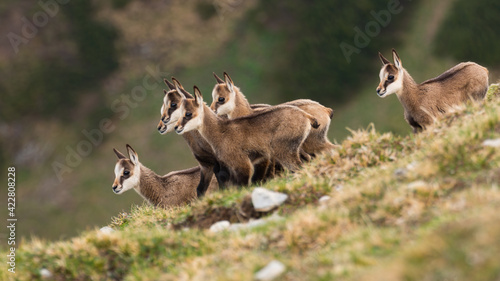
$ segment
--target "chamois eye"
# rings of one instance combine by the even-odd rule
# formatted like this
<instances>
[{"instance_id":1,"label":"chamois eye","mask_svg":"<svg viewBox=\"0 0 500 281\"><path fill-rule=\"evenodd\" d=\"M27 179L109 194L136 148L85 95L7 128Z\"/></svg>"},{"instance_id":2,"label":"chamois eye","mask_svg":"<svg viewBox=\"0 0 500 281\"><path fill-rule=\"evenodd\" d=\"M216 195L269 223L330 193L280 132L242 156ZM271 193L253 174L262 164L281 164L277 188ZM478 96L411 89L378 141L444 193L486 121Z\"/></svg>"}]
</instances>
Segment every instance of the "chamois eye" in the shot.
<instances>
[{"instance_id":1,"label":"chamois eye","mask_svg":"<svg viewBox=\"0 0 500 281\"><path fill-rule=\"evenodd\" d=\"M225 101L225 98L223 97L219 97L218 100L218 102L222 102L221 103Z\"/></svg>"},{"instance_id":2,"label":"chamois eye","mask_svg":"<svg viewBox=\"0 0 500 281\"><path fill-rule=\"evenodd\" d=\"M171 103L171 106L169 107L174 108L178 105L175 103Z\"/></svg>"},{"instance_id":3,"label":"chamois eye","mask_svg":"<svg viewBox=\"0 0 500 281\"><path fill-rule=\"evenodd\" d=\"M124 176L128 176L130 173L130 171L124 171L123 174Z\"/></svg>"},{"instance_id":4,"label":"chamois eye","mask_svg":"<svg viewBox=\"0 0 500 281\"><path fill-rule=\"evenodd\" d=\"M388 78L388 80L393 80L394 79L394 75L389 75Z\"/></svg>"},{"instance_id":5,"label":"chamois eye","mask_svg":"<svg viewBox=\"0 0 500 281\"><path fill-rule=\"evenodd\" d=\"M192 113L190 112L186 112L185 117L191 117L192 115Z\"/></svg>"}]
</instances>

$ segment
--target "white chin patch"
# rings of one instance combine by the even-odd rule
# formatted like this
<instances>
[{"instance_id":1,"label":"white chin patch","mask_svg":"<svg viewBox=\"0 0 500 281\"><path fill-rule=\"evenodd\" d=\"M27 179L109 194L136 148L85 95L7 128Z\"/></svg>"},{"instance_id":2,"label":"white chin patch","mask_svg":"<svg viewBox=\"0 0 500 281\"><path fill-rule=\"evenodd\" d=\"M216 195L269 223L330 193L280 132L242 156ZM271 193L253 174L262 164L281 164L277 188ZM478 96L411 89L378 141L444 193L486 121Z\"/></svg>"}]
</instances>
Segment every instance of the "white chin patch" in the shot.
<instances>
[{"instance_id":1,"label":"white chin patch","mask_svg":"<svg viewBox=\"0 0 500 281\"><path fill-rule=\"evenodd\" d=\"M217 111L217 115L221 116L224 115L228 115L229 119L232 114L235 108L234 99L231 99L230 101L218 107Z\"/></svg>"},{"instance_id":2,"label":"white chin patch","mask_svg":"<svg viewBox=\"0 0 500 281\"><path fill-rule=\"evenodd\" d=\"M402 80L400 77L399 79L389 85L386 89L385 95L381 96L383 98L388 96L392 94L400 92L402 88Z\"/></svg>"},{"instance_id":3,"label":"white chin patch","mask_svg":"<svg viewBox=\"0 0 500 281\"><path fill-rule=\"evenodd\" d=\"M201 120L200 116L198 116L193 119L192 119L184 125L183 130L181 133L182 134L186 132L192 131L193 130L197 130L201 125L202 120Z\"/></svg>"},{"instance_id":4,"label":"white chin patch","mask_svg":"<svg viewBox=\"0 0 500 281\"><path fill-rule=\"evenodd\" d=\"M134 167L134 172L132 176L128 178L123 181L122 190L117 194L120 194L128 190L133 189L139 189L140 181L140 169L138 165Z\"/></svg>"}]
</instances>

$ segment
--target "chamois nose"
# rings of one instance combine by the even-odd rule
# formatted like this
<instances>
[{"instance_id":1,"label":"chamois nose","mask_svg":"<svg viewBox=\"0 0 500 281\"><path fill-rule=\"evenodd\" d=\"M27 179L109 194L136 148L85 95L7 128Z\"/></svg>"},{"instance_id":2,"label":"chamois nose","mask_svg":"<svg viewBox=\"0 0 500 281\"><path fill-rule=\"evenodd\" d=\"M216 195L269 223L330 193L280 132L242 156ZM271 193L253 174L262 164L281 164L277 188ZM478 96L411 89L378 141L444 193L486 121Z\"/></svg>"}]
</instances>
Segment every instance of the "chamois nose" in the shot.
<instances>
[{"instance_id":1,"label":"chamois nose","mask_svg":"<svg viewBox=\"0 0 500 281\"><path fill-rule=\"evenodd\" d=\"M176 126L173 128L177 131L178 130L178 126Z\"/></svg>"},{"instance_id":2,"label":"chamois nose","mask_svg":"<svg viewBox=\"0 0 500 281\"><path fill-rule=\"evenodd\" d=\"M165 119L165 116L162 116L161 118L161 122L162 120L164 123Z\"/></svg>"},{"instance_id":3,"label":"chamois nose","mask_svg":"<svg viewBox=\"0 0 500 281\"><path fill-rule=\"evenodd\" d=\"M377 88L376 90L377 94L380 94L380 88Z\"/></svg>"}]
</instances>

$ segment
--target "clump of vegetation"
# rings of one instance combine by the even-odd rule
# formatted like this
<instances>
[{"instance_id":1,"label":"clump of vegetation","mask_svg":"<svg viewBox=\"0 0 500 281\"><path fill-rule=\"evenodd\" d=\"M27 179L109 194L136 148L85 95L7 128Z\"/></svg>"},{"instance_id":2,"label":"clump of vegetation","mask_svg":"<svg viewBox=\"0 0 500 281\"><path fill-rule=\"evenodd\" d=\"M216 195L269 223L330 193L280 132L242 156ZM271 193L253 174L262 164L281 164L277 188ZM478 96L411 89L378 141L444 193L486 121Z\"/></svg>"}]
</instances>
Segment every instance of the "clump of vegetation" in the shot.
<instances>
[{"instance_id":1,"label":"clump of vegetation","mask_svg":"<svg viewBox=\"0 0 500 281\"><path fill-rule=\"evenodd\" d=\"M233 189L208 195L204 199L187 206L165 210L146 205L135 207L128 213L121 213L110 222L115 232L88 231L70 240L50 243L35 239L23 242L17 252L17 279L41 279L40 269L46 269L59 279L110 279L139 278L143 280L172 280L180 278L196 279L210 276L222 280L251 280L254 273L275 258L286 265L285 279L305 279L408 280L431 279L489 280L497 278L500 273L497 257L500 246L496 239L500 233L498 209L500 202L500 150L484 144L485 139L500 139L500 98L496 97L483 103L471 104L446 116L431 128L417 135L401 137L377 133L373 127L356 131L331 154L323 154L295 174L289 174L265 184L267 188L287 193L291 198L276 211L283 219L268 221L259 227L215 233L204 230L211 225L204 222L212 216L222 220L221 214L246 213L253 208L247 203L250 189ZM326 194L332 198L319 204L318 198ZM247 221L235 215L231 222ZM2 270L3 280L8 277L5 266ZM254 217L268 216L264 213Z\"/></svg>"}]
</instances>

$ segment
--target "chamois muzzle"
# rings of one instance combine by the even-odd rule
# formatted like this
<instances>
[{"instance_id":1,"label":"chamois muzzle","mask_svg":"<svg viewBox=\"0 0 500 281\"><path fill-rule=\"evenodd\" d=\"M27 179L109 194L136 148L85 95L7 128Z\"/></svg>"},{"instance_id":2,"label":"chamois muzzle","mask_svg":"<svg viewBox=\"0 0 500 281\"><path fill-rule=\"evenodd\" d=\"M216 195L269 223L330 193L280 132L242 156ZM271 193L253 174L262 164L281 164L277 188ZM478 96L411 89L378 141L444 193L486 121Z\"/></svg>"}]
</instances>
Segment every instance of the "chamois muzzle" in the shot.
<instances>
[{"instance_id":1,"label":"chamois muzzle","mask_svg":"<svg viewBox=\"0 0 500 281\"><path fill-rule=\"evenodd\" d=\"M157 127L158 130L160 134L164 134L165 133L167 128L166 124L165 124L161 121L160 121Z\"/></svg>"},{"instance_id":2,"label":"chamois muzzle","mask_svg":"<svg viewBox=\"0 0 500 281\"><path fill-rule=\"evenodd\" d=\"M380 88L377 88L376 90L377 94L379 97L383 97L385 95L386 91L384 91L382 92Z\"/></svg>"},{"instance_id":3,"label":"chamois muzzle","mask_svg":"<svg viewBox=\"0 0 500 281\"><path fill-rule=\"evenodd\" d=\"M121 187L117 186L113 186L112 188L114 193L117 194L119 194L122 189Z\"/></svg>"},{"instance_id":4,"label":"chamois muzzle","mask_svg":"<svg viewBox=\"0 0 500 281\"><path fill-rule=\"evenodd\" d=\"M184 128L184 127L175 126L174 130L175 130L177 134L181 134L183 132Z\"/></svg>"}]
</instances>

